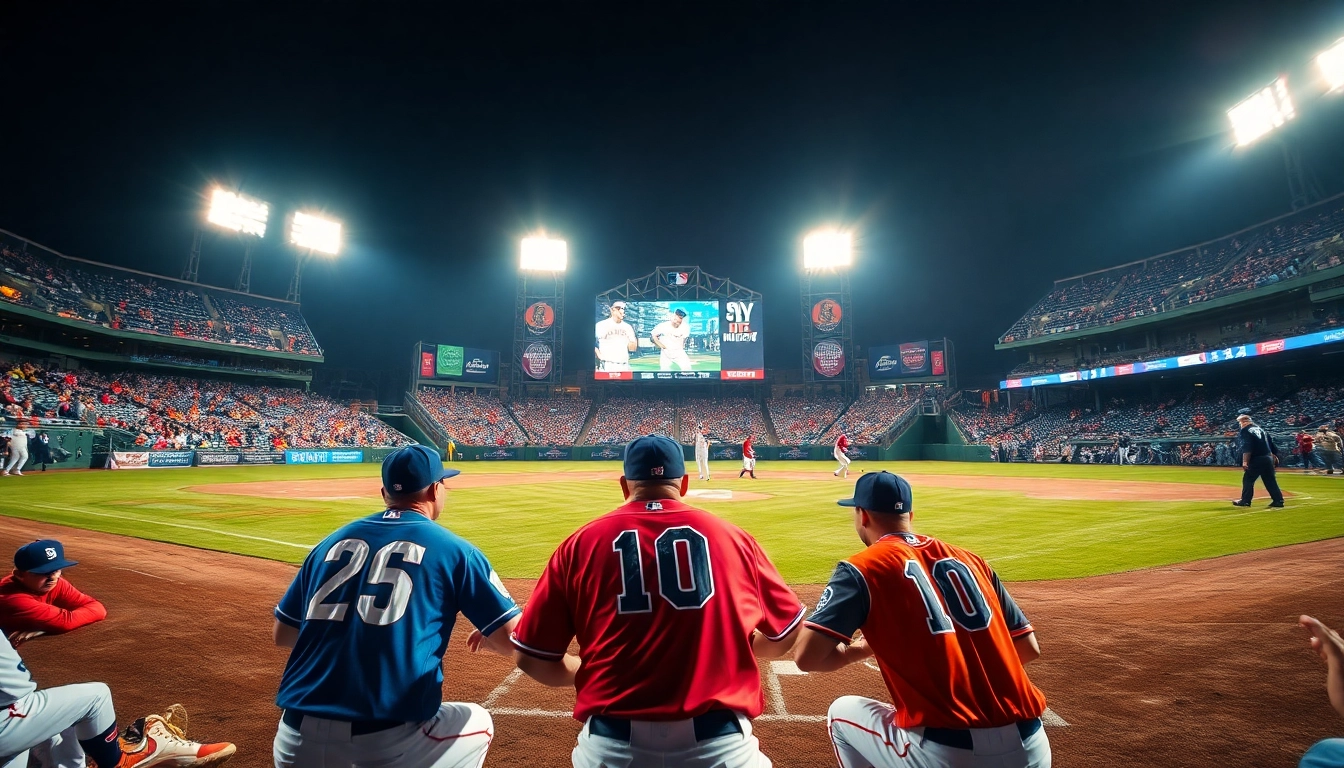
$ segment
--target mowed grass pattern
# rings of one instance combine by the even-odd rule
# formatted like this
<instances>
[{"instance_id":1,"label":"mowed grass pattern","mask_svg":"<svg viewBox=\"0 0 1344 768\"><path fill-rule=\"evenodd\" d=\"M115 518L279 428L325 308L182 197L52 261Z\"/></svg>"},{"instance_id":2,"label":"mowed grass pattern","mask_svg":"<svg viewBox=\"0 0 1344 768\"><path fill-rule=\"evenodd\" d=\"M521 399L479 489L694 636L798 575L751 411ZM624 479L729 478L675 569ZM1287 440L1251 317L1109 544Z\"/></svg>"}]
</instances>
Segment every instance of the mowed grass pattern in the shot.
<instances>
[{"instance_id":1,"label":"mowed grass pattern","mask_svg":"<svg viewBox=\"0 0 1344 768\"><path fill-rule=\"evenodd\" d=\"M1151 567L1344 535L1344 479L1281 473L1281 484L1296 495L1284 510L1268 510L1260 499L1250 511L1223 502L1129 502L1034 499L1017 492L913 486L916 529L979 552L1008 580L1060 579ZM310 547L344 523L382 509L376 498L327 501L207 494L189 489L208 484L364 477L377 488L378 465L204 468L107 472L47 472L0 479L0 514L297 563ZM579 526L621 504L618 462L472 463L460 466L467 474L548 474L553 482L453 490L441 523L481 547L503 577L536 577L559 542ZM824 583L836 562L859 550L850 512L834 503L851 492L853 483L832 478L830 462L761 462L757 480L737 479L738 464L716 461L711 489L747 490L772 496L761 501L692 500L697 505L740 525L756 537L789 582ZM1053 477L1226 485L1228 501L1239 494L1240 471L1208 468L865 462L863 468L922 474L1031 477L1048 484ZM773 479L774 471L810 472L816 479ZM606 481L575 477L595 470L610 474Z\"/></svg>"}]
</instances>

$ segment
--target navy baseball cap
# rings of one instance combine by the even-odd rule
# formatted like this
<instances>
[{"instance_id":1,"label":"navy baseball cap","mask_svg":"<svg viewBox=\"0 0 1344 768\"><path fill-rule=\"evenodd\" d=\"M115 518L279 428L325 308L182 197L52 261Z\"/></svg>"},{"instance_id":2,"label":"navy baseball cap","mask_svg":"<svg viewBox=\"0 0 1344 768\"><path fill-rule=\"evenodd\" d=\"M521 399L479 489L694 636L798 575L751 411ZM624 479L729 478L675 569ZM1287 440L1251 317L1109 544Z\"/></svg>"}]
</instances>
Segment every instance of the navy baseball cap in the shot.
<instances>
[{"instance_id":1,"label":"navy baseball cap","mask_svg":"<svg viewBox=\"0 0 1344 768\"><path fill-rule=\"evenodd\" d=\"M912 492L909 483L899 476L886 471L864 473L857 481L853 498L838 500L839 505L849 507L859 507L872 512L895 514L903 514L912 512Z\"/></svg>"},{"instance_id":2,"label":"navy baseball cap","mask_svg":"<svg viewBox=\"0 0 1344 768\"><path fill-rule=\"evenodd\" d=\"M444 467L441 458L435 449L419 444L414 444L399 449L387 455L382 464L383 487L390 493L399 494L414 493L442 480L460 474L459 470Z\"/></svg>"},{"instance_id":3,"label":"navy baseball cap","mask_svg":"<svg viewBox=\"0 0 1344 768\"><path fill-rule=\"evenodd\" d=\"M681 478L685 473L682 446L668 437L656 435L647 435L635 439L626 446L622 475L628 480L653 480Z\"/></svg>"},{"instance_id":4,"label":"navy baseball cap","mask_svg":"<svg viewBox=\"0 0 1344 768\"><path fill-rule=\"evenodd\" d=\"M18 548L13 559L17 570L39 574L48 574L52 572L77 565L77 561L70 561L65 558L63 546L58 540L38 540Z\"/></svg>"}]
</instances>

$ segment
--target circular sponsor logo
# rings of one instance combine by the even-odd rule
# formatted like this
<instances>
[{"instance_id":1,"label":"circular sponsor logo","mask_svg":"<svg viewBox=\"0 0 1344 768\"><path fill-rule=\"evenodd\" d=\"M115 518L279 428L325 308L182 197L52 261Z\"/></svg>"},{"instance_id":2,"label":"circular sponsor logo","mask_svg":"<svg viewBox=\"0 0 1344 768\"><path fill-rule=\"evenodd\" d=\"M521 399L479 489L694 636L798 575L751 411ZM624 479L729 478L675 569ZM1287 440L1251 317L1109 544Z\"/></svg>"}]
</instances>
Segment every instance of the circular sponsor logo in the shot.
<instances>
[{"instance_id":1,"label":"circular sponsor logo","mask_svg":"<svg viewBox=\"0 0 1344 768\"><path fill-rule=\"evenodd\" d=\"M531 333L540 335L550 329L554 322L555 316L554 309L548 304L544 302L535 302L526 309L524 317L526 326Z\"/></svg>"},{"instance_id":2,"label":"circular sponsor logo","mask_svg":"<svg viewBox=\"0 0 1344 768\"><path fill-rule=\"evenodd\" d=\"M844 352L840 344L834 341L825 340L820 342L814 347L813 356L813 363L815 371L819 374L826 377L835 377L843 371L845 364Z\"/></svg>"},{"instance_id":3,"label":"circular sponsor logo","mask_svg":"<svg viewBox=\"0 0 1344 768\"><path fill-rule=\"evenodd\" d=\"M817 330L823 332L829 332L834 330L840 325L843 314L841 307L838 302L829 298L825 298L815 304L811 312L812 322Z\"/></svg>"},{"instance_id":4,"label":"circular sponsor logo","mask_svg":"<svg viewBox=\"0 0 1344 768\"><path fill-rule=\"evenodd\" d=\"M814 612L819 612L825 608L829 603L833 597L834 593L833 587L828 585L823 591L814 609Z\"/></svg>"},{"instance_id":5,"label":"circular sponsor logo","mask_svg":"<svg viewBox=\"0 0 1344 768\"><path fill-rule=\"evenodd\" d=\"M552 350L548 345L540 343L532 343L527 346L523 352L521 362L524 372L533 379L544 379L549 375L552 369Z\"/></svg>"}]
</instances>

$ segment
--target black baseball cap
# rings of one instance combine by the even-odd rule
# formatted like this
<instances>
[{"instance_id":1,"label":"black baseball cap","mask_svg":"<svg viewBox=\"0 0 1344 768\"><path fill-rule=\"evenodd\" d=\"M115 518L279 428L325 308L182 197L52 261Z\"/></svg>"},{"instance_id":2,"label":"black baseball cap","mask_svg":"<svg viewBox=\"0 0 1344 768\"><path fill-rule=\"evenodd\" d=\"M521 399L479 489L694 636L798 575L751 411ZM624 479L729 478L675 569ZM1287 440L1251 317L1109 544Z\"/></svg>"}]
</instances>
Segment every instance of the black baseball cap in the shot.
<instances>
[{"instance_id":1,"label":"black baseball cap","mask_svg":"<svg viewBox=\"0 0 1344 768\"><path fill-rule=\"evenodd\" d=\"M444 467L441 458L435 449L419 444L414 444L399 449L387 455L382 464L383 487L390 493L399 494L414 493L442 480L460 474L459 470Z\"/></svg>"},{"instance_id":2,"label":"black baseball cap","mask_svg":"<svg viewBox=\"0 0 1344 768\"><path fill-rule=\"evenodd\" d=\"M670 438L658 435L646 435L635 439L626 446L623 467L623 475L628 480L656 480L681 478L685 473L682 446Z\"/></svg>"},{"instance_id":3,"label":"black baseball cap","mask_svg":"<svg viewBox=\"0 0 1344 768\"><path fill-rule=\"evenodd\" d=\"M77 561L70 561L65 558L63 546L59 541L52 539L35 541L21 547L15 552L14 563L17 570L38 574L46 574L77 565Z\"/></svg>"},{"instance_id":4,"label":"black baseball cap","mask_svg":"<svg viewBox=\"0 0 1344 768\"><path fill-rule=\"evenodd\" d=\"M856 483L853 498L838 500L839 505L849 507L859 507L872 512L894 514L904 514L912 512L912 492L909 483L899 476L886 471L861 474Z\"/></svg>"},{"instance_id":5,"label":"black baseball cap","mask_svg":"<svg viewBox=\"0 0 1344 768\"><path fill-rule=\"evenodd\" d=\"M674 314L680 317L686 317L687 315L686 310L679 308L674 311Z\"/></svg>"}]
</instances>

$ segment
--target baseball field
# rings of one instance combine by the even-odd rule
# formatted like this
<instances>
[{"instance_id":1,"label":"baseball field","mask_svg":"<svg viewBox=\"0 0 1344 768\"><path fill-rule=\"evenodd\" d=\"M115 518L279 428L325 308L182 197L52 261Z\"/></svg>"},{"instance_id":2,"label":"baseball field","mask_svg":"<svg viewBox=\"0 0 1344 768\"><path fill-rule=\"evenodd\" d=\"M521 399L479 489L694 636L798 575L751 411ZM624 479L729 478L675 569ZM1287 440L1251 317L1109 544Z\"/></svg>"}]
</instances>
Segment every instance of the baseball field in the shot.
<instances>
[{"instance_id":1,"label":"baseball field","mask_svg":"<svg viewBox=\"0 0 1344 768\"><path fill-rule=\"evenodd\" d=\"M1287 509L1234 508L1241 472L1212 468L924 463L856 465L856 469L898 471L912 481L916 529L973 549L995 565L1036 627L1045 656L1029 669L1052 707L1047 722L1058 765L1133 764L1211 766L1291 766L1310 742L1342 731L1326 700L1323 671L1294 620L1309 612L1336 626L1343 624L1344 478L1282 474ZM271 609L309 548L345 521L379 510L377 465L37 473L0 480L0 550L40 536L60 537L81 565L67 575L109 606L109 620L71 635L35 640L21 649L42 686L99 679L111 684L123 721L181 700L191 712L194 736L238 742L237 766L268 766L277 713L272 700L285 655L270 644ZM557 543L582 523L620 504L619 463L469 463L455 480L442 523L480 546L521 602ZM834 504L853 484L830 476L831 463L761 462L757 480L738 479L736 465L716 461L711 483L692 482L692 501L753 533L806 603L814 601L835 563L859 548L848 513ZM496 714L496 736L487 765L566 766L578 725L567 716L573 696L533 684L500 657L468 654L460 626L445 662L445 698L483 702ZM765 751L779 767L832 765L822 717L830 700L847 692L885 698L879 673L863 664L832 675L802 675L788 661L762 662L767 714L756 723Z\"/></svg>"}]
</instances>

